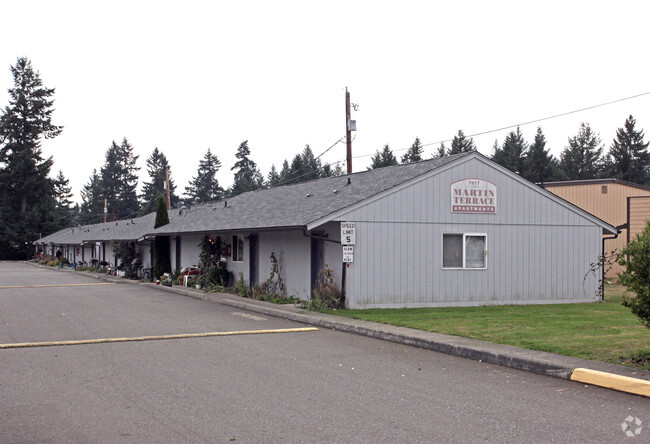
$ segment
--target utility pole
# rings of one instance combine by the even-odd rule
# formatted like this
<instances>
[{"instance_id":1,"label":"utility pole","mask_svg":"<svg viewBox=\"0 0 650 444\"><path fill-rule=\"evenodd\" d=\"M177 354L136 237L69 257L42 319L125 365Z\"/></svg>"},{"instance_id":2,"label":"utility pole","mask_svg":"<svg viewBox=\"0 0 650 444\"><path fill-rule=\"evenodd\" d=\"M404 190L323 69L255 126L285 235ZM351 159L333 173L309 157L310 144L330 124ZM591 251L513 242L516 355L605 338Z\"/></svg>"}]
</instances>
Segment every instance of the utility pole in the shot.
<instances>
[{"instance_id":1,"label":"utility pole","mask_svg":"<svg viewBox=\"0 0 650 444\"><path fill-rule=\"evenodd\" d=\"M171 209L170 193L169 178L169 172L167 167L165 171L166 173L166 179L165 183L166 187L166 193L167 199L168 209Z\"/></svg>"},{"instance_id":2,"label":"utility pole","mask_svg":"<svg viewBox=\"0 0 650 444\"><path fill-rule=\"evenodd\" d=\"M107 206L107 200L105 197L104 208L104 223L108 222L107 221L107 213L108 215Z\"/></svg>"},{"instance_id":3,"label":"utility pole","mask_svg":"<svg viewBox=\"0 0 650 444\"><path fill-rule=\"evenodd\" d=\"M352 157L351 134L350 121L351 123L350 114L350 95L346 86L346 144L347 148L346 153L347 175L352 173Z\"/></svg>"}]
</instances>

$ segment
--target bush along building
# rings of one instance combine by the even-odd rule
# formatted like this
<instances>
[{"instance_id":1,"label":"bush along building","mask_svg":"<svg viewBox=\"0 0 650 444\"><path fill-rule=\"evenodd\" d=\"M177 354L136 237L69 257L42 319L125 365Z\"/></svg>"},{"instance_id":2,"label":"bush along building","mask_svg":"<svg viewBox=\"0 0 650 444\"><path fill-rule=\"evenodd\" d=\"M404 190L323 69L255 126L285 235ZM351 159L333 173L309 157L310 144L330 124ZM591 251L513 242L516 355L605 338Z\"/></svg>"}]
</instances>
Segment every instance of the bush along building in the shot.
<instances>
[{"instance_id":1,"label":"bush along building","mask_svg":"<svg viewBox=\"0 0 650 444\"><path fill-rule=\"evenodd\" d=\"M588 271L602 253L602 236L616 234L616 228L582 209L527 181L476 152L472 152L429 160L246 193L214 203L171 211L172 221L165 226L140 233L144 239L160 236L170 236L172 269L199 263L200 247L207 239L221 246L222 260L235 279L253 285L263 282L274 267L281 275L286 294L308 300L322 270L330 270L335 283L345 296L345 305L351 308L450 306L584 302L597 300L599 276Z\"/></svg>"}]
</instances>

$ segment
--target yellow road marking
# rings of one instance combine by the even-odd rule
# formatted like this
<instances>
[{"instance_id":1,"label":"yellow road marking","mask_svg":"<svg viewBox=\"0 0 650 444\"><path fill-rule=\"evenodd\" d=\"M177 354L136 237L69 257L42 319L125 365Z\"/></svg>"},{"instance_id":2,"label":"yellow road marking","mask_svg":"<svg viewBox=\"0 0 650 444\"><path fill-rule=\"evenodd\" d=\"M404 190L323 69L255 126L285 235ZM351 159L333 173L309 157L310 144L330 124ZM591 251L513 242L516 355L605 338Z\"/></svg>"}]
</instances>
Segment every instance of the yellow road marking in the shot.
<instances>
[{"instance_id":1,"label":"yellow road marking","mask_svg":"<svg viewBox=\"0 0 650 444\"><path fill-rule=\"evenodd\" d=\"M28 288L33 288L56 287L63 287L86 286L92 286L111 285L115 285L115 283L86 283L82 284L54 284L34 285L12 286L0 286L0 289L7 289Z\"/></svg>"},{"instance_id":2,"label":"yellow road marking","mask_svg":"<svg viewBox=\"0 0 650 444\"><path fill-rule=\"evenodd\" d=\"M583 368L575 368L570 377L571 380L612 389L629 393L650 397L650 381L604 372Z\"/></svg>"},{"instance_id":3,"label":"yellow road marking","mask_svg":"<svg viewBox=\"0 0 650 444\"><path fill-rule=\"evenodd\" d=\"M107 338L101 339L79 340L44 342L34 342L6 344L0 344L0 349L20 348L57 346L108 343L122 342L145 341L175 339L197 338L221 336L246 335L301 332L318 331L318 328L312 327L306 327L304 328L276 329L272 330L258 330L202 333L150 336L123 338Z\"/></svg>"}]
</instances>

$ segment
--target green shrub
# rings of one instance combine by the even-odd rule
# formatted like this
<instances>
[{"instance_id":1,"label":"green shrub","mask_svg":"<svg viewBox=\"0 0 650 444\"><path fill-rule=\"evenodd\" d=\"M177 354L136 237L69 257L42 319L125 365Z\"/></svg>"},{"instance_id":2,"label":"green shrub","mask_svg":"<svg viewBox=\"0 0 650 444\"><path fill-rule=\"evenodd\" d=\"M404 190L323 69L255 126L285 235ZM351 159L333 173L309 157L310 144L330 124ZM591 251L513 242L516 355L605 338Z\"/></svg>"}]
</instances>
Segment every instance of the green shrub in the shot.
<instances>
[{"instance_id":1,"label":"green shrub","mask_svg":"<svg viewBox=\"0 0 650 444\"><path fill-rule=\"evenodd\" d=\"M324 265L319 272L315 285L312 296L306 303L306 308L310 310L319 311L343 308L342 299L338 288L334 282L333 271L328 265Z\"/></svg>"},{"instance_id":2,"label":"green shrub","mask_svg":"<svg viewBox=\"0 0 650 444\"><path fill-rule=\"evenodd\" d=\"M650 220L643 232L639 233L635 239L628 244L621 252L618 263L626 268L619 276L620 283L624 285L637 296L633 297L624 297L622 304L629 308L640 320L646 327L650 328Z\"/></svg>"}]
</instances>

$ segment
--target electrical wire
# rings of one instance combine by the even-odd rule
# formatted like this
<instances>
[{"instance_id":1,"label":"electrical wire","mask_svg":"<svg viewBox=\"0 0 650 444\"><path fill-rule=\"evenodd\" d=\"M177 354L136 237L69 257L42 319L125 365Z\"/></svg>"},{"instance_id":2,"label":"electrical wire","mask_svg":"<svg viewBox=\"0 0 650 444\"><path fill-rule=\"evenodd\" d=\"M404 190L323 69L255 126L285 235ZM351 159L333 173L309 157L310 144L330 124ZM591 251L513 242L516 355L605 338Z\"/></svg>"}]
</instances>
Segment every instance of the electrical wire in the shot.
<instances>
[{"instance_id":1,"label":"electrical wire","mask_svg":"<svg viewBox=\"0 0 650 444\"><path fill-rule=\"evenodd\" d=\"M557 118L609 105L633 99L647 95L650 95L650 91L619 99L571 111L561 113L541 118L520 123L499 128L465 135L465 137L470 138L511 129L536 123ZM443 143L452 142L454 138L422 144L422 147L434 145L439 145ZM352 159L369 157L375 155L374 154L366 154L352 157L354 158ZM407 151L410 147L392 150L394 152Z\"/></svg>"}]
</instances>

